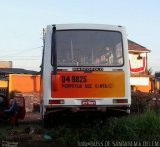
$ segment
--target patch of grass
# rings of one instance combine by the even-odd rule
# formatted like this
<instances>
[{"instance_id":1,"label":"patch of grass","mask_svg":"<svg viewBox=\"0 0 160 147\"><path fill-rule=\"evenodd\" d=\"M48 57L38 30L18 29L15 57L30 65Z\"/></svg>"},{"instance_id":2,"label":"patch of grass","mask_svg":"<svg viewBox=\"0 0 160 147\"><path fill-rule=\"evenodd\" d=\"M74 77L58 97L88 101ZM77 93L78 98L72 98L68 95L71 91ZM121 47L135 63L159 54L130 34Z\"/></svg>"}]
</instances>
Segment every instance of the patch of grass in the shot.
<instances>
[{"instance_id":1,"label":"patch of grass","mask_svg":"<svg viewBox=\"0 0 160 147\"><path fill-rule=\"evenodd\" d=\"M66 127L53 129L50 133L50 135L55 137L59 137L63 143L63 144L71 146L75 146L79 140L79 142L98 141L102 141L102 142L107 140L110 141L156 141L160 141L160 114L157 113L153 111L148 111L143 114L137 115L136 114L118 118L117 117L111 118L106 121L105 125L102 126L98 124L98 125L87 128L64 128Z\"/></svg>"},{"instance_id":2,"label":"patch of grass","mask_svg":"<svg viewBox=\"0 0 160 147\"><path fill-rule=\"evenodd\" d=\"M94 125L87 125L85 128L85 125L80 126L76 127L71 127L69 128L65 125L54 128L47 130L41 128L41 135L47 134L52 137L53 141L56 141L66 146L77 146L78 142L91 142L98 141L102 142L109 141L160 141L160 113L157 113L153 111L147 111L147 112L137 115L137 114L121 117L115 117L107 118L106 122L103 125L97 121L94 122ZM16 127L10 127L6 125L4 126L0 126L0 138L7 136L10 131L22 132L26 126L20 125L22 126ZM32 128L36 127L36 126L31 126ZM42 127L38 125L37 128Z\"/></svg>"},{"instance_id":3,"label":"patch of grass","mask_svg":"<svg viewBox=\"0 0 160 147\"><path fill-rule=\"evenodd\" d=\"M106 129L104 129L108 135L106 137L110 140L129 140L134 141L132 140L141 141L148 140L146 141L160 140L160 115L153 111L149 111L145 113L140 115L135 115L126 117L118 118L114 118L110 120L110 122L109 129L106 125L105 128Z\"/></svg>"}]
</instances>

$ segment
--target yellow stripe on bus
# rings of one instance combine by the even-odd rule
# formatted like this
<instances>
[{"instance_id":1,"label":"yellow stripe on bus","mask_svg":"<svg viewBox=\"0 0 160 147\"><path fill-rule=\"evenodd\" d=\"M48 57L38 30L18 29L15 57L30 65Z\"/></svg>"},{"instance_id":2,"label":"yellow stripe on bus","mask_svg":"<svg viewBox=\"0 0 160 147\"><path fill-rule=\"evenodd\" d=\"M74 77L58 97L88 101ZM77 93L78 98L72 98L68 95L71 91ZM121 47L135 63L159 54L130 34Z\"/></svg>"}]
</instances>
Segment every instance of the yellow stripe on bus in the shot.
<instances>
[{"instance_id":1,"label":"yellow stripe on bus","mask_svg":"<svg viewBox=\"0 0 160 147\"><path fill-rule=\"evenodd\" d=\"M76 72L70 71L72 72L58 72L58 74L56 75L50 75L52 76L51 85L51 96L54 98L94 98L99 97L104 98L113 97L120 98L125 96L125 76L123 71L97 72L86 73L82 72Z\"/></svg>"}]
</instances>

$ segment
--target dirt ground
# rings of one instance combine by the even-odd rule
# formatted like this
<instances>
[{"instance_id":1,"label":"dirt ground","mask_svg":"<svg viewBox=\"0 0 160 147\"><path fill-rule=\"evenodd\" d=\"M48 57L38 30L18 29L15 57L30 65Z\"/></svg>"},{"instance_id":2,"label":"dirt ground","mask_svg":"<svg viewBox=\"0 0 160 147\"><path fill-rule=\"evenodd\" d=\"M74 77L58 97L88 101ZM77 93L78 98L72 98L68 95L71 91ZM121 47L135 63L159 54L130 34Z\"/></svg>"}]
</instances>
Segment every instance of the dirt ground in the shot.
<instances>
[{"instance_id":1,"label":"dirt ground","mask_svg":"<svg viewBox=\"0 0 160 147\"><path fill-rule=\"evenodd\" d=\"M26 114L24 120L19 120L20 123L31 123L34 122L32 123L36 122L34 123L38 122L37 123L42 121L41 114L37 112L29 112L27 113Z\"/></svg>"},{"instance_id":2,"label":"dirt ground","mask_svg":"<svg viewBox=\"0 0 160 147\"><path fill-rule=\"evenodd\" d=\"M0 125L0 146L5 146L22 147L26 147L30 146L34 147L41 146L45 147L56 146L65 146L58 142L54 139L48 134L49 130L45 130L47 129L43 128L43 125L40 113L26 113L24 120L19 120L19 122L17 126L12 126L8 124L2 123Z\"/></svg>"}]
</instances>

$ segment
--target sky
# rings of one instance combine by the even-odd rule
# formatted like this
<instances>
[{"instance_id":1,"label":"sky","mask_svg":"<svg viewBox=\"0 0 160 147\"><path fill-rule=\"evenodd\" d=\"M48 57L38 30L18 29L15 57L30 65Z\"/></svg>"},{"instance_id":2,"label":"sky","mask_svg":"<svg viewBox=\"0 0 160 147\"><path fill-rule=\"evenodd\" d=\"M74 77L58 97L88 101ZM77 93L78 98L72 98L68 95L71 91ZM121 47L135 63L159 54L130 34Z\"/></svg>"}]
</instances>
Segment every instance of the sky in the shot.
<instances>
[{"instance_id":1,"label":"sky","mask_svg":"<svg viewBox=\"0 0 160 147\"><path fill-rule=\"evenodd\" d=\"M0 61L13 61L13 67L39 71L41 62L42 52L42 30L48 25L52 24L75 23L87 23L117 25L124 25L127 29L128 39L129 39L143 46L152 51L148 55L148 60L149 68L152 68L153 72L160 71L160 57L159 53L160 45L160 0L93 0L22 0L0 0Z\"/></svg>"}]
</instances>

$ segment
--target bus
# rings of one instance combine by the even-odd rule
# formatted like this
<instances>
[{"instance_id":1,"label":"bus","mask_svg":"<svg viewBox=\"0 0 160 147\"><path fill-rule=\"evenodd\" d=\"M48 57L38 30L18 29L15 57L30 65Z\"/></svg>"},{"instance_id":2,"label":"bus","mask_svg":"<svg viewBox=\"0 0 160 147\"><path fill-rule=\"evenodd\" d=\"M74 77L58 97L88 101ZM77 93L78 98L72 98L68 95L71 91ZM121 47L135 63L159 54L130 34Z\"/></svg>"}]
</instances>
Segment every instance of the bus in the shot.
<instances>
[{"instance_id":1,"label":"bus","mask_svg":"<svg viewBox=\"0 0 160 147\"><path fill-rule=\"evenodd\" d=\"M66 109L71 112L90 111L96 111L105 112L109 109L115 109L126 113L130 113L131 98L130 85L130 77L128 53L128 43L126 31L124 26L120 26L100 24L55 24L53 25L48 25L45 30L44 41L44 45L42 62L41 71L42 74L41 79L41 91L42 95L41 104L41 109L42 117L45 118L48 114L61 111Z\"/></svg>"}]
</instances>

